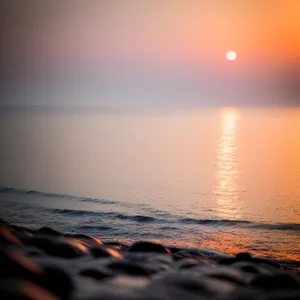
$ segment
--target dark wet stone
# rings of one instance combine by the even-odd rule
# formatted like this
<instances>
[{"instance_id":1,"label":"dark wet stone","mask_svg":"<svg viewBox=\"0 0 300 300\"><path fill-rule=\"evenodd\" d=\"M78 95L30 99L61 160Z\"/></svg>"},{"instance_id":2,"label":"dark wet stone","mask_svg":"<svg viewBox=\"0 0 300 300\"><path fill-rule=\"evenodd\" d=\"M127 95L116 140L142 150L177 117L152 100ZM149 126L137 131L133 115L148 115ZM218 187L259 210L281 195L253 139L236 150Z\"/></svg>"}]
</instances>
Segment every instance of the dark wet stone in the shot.
<instances>
[{"instance_id":1,"label":"dark wet stone","mask_svg":"<svg viewBox=\"0 0 300 300\"><path fill-rule=\"evenodd\" d=\"M94 285L90 285L86 280L88 280L85 277L85 284L87 288L78 290L74 299L79 300L98 300L102 299L109 300L136 300L140 299L149 300L156 300L171 299L169 298L161 297L162 291L155 292L147 289L148 284L149 282L147 278L132 276L121 275L111 278L106 279L102 281L89 280L92 281Z\"/></svg>"},{"instance_id":2,"label":"dark wet stone","mask_svg":"<svg viewBox=\"0 0 300 300\"><path fill-rule=\"evenodd\" d=\"M74 286L70 276L62 269L56 266L45 266L43 269L43 275L38 277L34 282L38 284L49 291L63 299L65 299L69 297L71 291L73 290Z\"/></svg>"},{"instance_id":3,"label":"dark wet stone","mask_svg":"<svg viewBox=\"0 0 300 300\"><path fill-rule=\"evenodd\" d=\"M185 258L191 258L202 259L204 261L206 260L205 256L199 251L198 251L194 249L182 249L178 251L172 255L174 259L175 260L179 260Z\"/></svg>"},{"instance_id":4,"label":"dark wet stone","mask_svg":"<svg viewBox=\"0 0 300 300\"><path fill-rule=\"evenodd\" d=\"M24 295L22 294L19 288L19 283L17 280L5 279L7 280L0 281L0 295L1 299L12 300L22 300L29 299Z\"/></svg>"},{"instance_id":5,"label":"dark wet stone","mask_svg":"<svg viewBox=\"0 0 300 300\"><path fill-rule=\"evenodd\" d=\"M7 226L9 225L4 219L0 218L0 226L4 225Z\"/></svg>"},{"instance_id":6,"label":"dark wet stone","mask_svg":"<svg viewBox=\"0 0 300 300\"><path fill-rule=\"evenodd\" d=\"M54 295L48 291L39 286L28 281L7 280L3 280L5 281L0 282L0 293L1 299L10 300L41 300L39 299L48 300L58 300L58 298Z\"/></svg>"},{"instance_id":7,"label":"dark wet stone","mask_svg":"<svg viewBox=\"0 0 300 300\"><path fill-rule=\"evenodd\" d=\"M258 258L253 257L248 253L239 253L233 258L227 258L223 259L220 261L219 262L220 265L230 265L234 264L238 262L251 262L257 264L261 264L268 265L271 267L280 269L281 268L280 265L273 261L268 259Z\"/></svg>"},{"instance_id":8,"label":"dark wet stone","mask_svg":"<svg viewBox=\"0 0 300 300\"><path fill-rule=\"evenodd\" d=\"M151 261L152 262L158 263L169 264L167 265L173 264L174 261L171 255L165 253L161 253L141 252L126 252L125 254L124 252L124 257L129 260L130 260L143 263L143 262L147 262Z\"/></svg>"},{"instance_id":9,"label":"dark wet stone","mask_svg":"<svg viewBox=\"0 0 300 300\"><path fill-rule=\"evenodd\" d=\"M35 234L35 231L31 229L25 228L19 226L13 225L9 225L9 226L15 233L16 234L25 234L23 233L27 234L29 233L31 234Z\"/></svg>"},{"instance_id":10,"label":"dark wet stone","mask_svg":"<svg viewBox=\"0 0 300 300\"><path fill-rule=\"evenodd\" d=\"M139 264L128 261L116 261L118 262L113 262L108 265L109 268L115 272L117 272L123 274L133 275L148 276L154 273L156 271L151 268L144 265Z\"/></svg>"},{"instance_id":11,"label":"dark wet stone","mask_svg":"<svg viewBox=\"0 0 300 300\"><path fill-rule=\"evenodd\" d=\"M90 249L90 253L94 256L93 257L97 258L104 257L113 257L113 256L109 250L110 249L108 249L104 247L99 246L97 247L93 247Z\"/></svg>"},{"instance_id":12,"label":"dark wet stone","mask_svg":"<svg viewBox=\"0 0 300 300\"><path fill-rule=\"evenodd\" d=\"M105 242L105 246L111 247L120 251L127 251L129 248L129 246L119 242L115 241L108 241L110 242Z\"/></svg>"},{"instance_id":13,"label":"dark wet stone","mask_svg":"<svg viewBox=\"0 0 300 300\"><path fill-rule=\"evenodd\" d=\"M169 271L175 268L174 262L172 256L167 254L156 253L144 252L146 253L140 252L129 252L125 253L125 260L135 264L137 263L148 268L154 272L158 272Z\"/></svg>"},{"instance_id":14,"label":"dark wet stone","mask_svg":"<svg viewBox=\"0 0 300 300\"><path fill-rule=\"evenodd\" d=\"M232 276L232 274L211 274L209 277L224 281L225 282L230 282L237 285L244 285L246 284L244 280L241 278L236 276Z\"/></svg>"},{"instance_id":15,"label":"dark wet stone","mask_svg":"<svg viewBox=\"0 0 300 300\"><path fill-rule=\"evenodd\" d=\"M156 275L154 282L162 285L169 290L177 291L179 290L183 290L188 294L182 299L186 299L187 295L194 296L201 296L206 298L204 299L212 299L219 295L226 294L234 289L236 285L229 282L226 282L207 277L208 276L201 275L201 273L195 272L188 270L183 271L185 272L176 272L163 275Z\"/></svg>"},{"instance_id":16,"label":"dark wet stone","mask_svg":"<svg viewBox=\"0 0 300 300\"><path fill-rule=\"evenodd\" d=\"M132 245L128 250L130 252L146 252L163 253L170 254L170 251L162 245L150 242L145 242L141 241L143 242L137 242Z\"/></svg>"},{"instance_id":17,"label":"dark wet stone","mask_svg":"<svg viewBox=\"0 0 300 300\"><path fill-rule=\"evenodd\" d=\"M90 244L98 244L102 245L103 244L101 240L97 238L97 239L93 237L83 234L64 234L64 237L66 237L74 239L82 240L89 243Z\"/></svg>"},{"instance_id":18,"label":"dark wet stone","mask_svg":"<svg viewBox=\"0 0 300 300\"><path fill-rule=\"evenodd\" d=\"M265 300L299 300L300 298L300 292L298 291L283 291L277 290L276 292L272 292L266 295L265 295L261 297Z\"/></svg>"},{"instance_id":19,"label":"dark wet stone","mask_svg":"<svg viewBox=\"0 0 300 300\"><path fill-rule=\"evenodd\" d=\"M176 266L179 269L187 269L200 266L202 265L206 265L207 263L207 262L202 260L202 259L189 258L185 258L177 261Z\"/></svg>"},{"instance_id":20,"label":"dark wet stone","mask_svg":"<svg viewBox=\"0 0 300 300\"><path fill-rule=\"evenodd\" d=\"M299 292L295 290L280 290L264 292L258 289L254 289L253 287L247 287L245 288L240 288L234 291L234 292L227 295L226 294L222 296L219 300L229 300L227 299L234 300L299 300L300 298L300 292Z\"/></svg>"},{"instance_id":21,"label":"dark wet stone","mask_svg":"<svg viewBox=\"0 0 300 300\"><path fill-rule=\"evenodd\" d=\"M35 233L40 234L54 236L61 236L61 233L51 228L47 227L43 227L41 228Z\"/></svg>"},{"instance_id":22,"label":"dark wet stone","mask_svg":"<svg viewBox=\"0 0 300 300\"><path fill-rule=\"evenodd\" d=\"M28 247L26 246L19 250L25 255L31 257L45 257L47 254L43 251L42 250L35 247L29 246Z\"/></svg>"},{"instance_id":23,"label":"dark wet stone","mask_svg":"<svg viewBox=\"0 0 300 300\"><path fill-rule=\"evenodd\" d=\"M230 265L236 263L236 262L245 261L250 262L248 261L253 261L253 260L252 256L248 253L239 253L234 257L232 257L221 259L219 262L220 265Z\"/></svg>"},{"instance_id":24,"label":"dark wet stone","mask_svg":"<svg viewBox=\"0 0 300 300\"><path fill-rule=\"evenodd\" d=\"M201 266L196 266L193 268L188 269L189 272L189 270L200 276L203 276L236 286L237 287L241 285L247 285L254 276L254 275L245 274L244 272L236 268L229 266L215 267L211 265L203 265Z\"/></svg>"},{"instance_id":25,"label":"dark wet stone","mask_svg":"<svg viewBox=\"0 0 300 300\"><path fill-rule=\"evenodd\" d=\"M8 225L1 223L5 231L0 232L0 299L74 299L78 300L107 299L115 300L134 299L149 299L153 300L174 299L200 300L204 299L223 300L281 300L285 299L292 300L300 299L300 273L287 271L285 265L280 261L280 265L271 260L253 257L248 253L240 253L235 256L224 259L225 255L203 249L193 249L173 247L169 249L159 244L148 242L138 242L129 247L121 243L113 241L103 244L99 239L80 234L70 235L58 232L50 228L44 227L37 231L33 231L29 234L26 229L17 227L13 229Z\"/></svg>"},{"instance_id":26,"label":"dark wet stone","mask_svg":"<svg viewBox=\"0 0 300 300\"><path fill-rule=\"evenodd\" d=\"M81 270L79 274L82 276L84 276L92 278L97 280L101 280L107 278L115 276L113 274L113 273L103 268L89 268Z\"/></svg>"},{"instance_id":27,"label":"dark wet stone","mask_svg":"<svg viewBox=\"0 0 300 300\"><path fill-rule=\"evenodd\" d=\"M237 262L238 261L252 261L252 257L251 254L250 254L246 252L247 253L238 253L235 258Z\"/></svg>"},{"instance_id":28,"label":"dark wet stone","mask_svg":"<svg viewBox=\"0 0 300 300\"><path fill-rule=\"evenodd\" d=\"M174 254L180 251L182 251L182 248L174 247L169 247L168 249L170 250L171 254Z\"/></svg>"},{"instance_id":29,"label":"dark wet stone","mask_svg":"<svg viewBox=\"0 0 300 300\"><path fill-rule=\"evenodd\" d=\"M187 276L186 274L182 273L172 273L162 276L164 277L157 276L155 279L156 282L163 283L164 286L169 289L175 287L179 289L187 290L191 293L197 293L202 294L207 296L207 295L211 294L209 290L207 288L201 277L197 276Z\"/></svg>"},{"instance_id":30,"label":"dark wet stone","mask_svg":"<svg viewBox=\"0 0 300 300\"><path fill-rule=\"evenodd\" d=\"M253 258L252 261L258 264L263 264L268 265L274 268L281 269L281 266L277 263L273 261L268 259L258 258Z\"/></svg>"},{"instance_id":31,"label":"dark wet stone","mask_svg":"<svg viewBox=\"0 0 300 300\"><path fill-rule=\"evenodd\" d=\"M221 265L230 265L236 262L236 259L234 258L225 258L219 261L220 266Z\"/></svg>"},{"instance_id":32,"label":"dark wet stone","mask_svg":"<svg viewBox=\"0 0 300 300\"><path fill-rule=\"evenodd\" d=\"M38 264L34 261L28 257L19 252L15 251L14 252L2 253L0 261L1 269L0 278L16 278L29 281L39 285L57 295L61 297L66 298L73 287L73 284L69 276L61 269L55 266L42 266Z\"/></svg>"},{"instance_id":33,"label":"dark wet stone","mask_svg":"<svg viewBox=\"0 0 300 300\"><path fill-rule=\"evenodd\" d=\"M276 289L299 289L300 291L300 280L298 280L290 274L276 274L272 275L264 275L256 277L251 283L251 286L254 286L258 288L271 290Z\"/></svg>"},{"instance_id":34,"label":"dark wet stone","mask_svg":"<svg viewBox=\"0 0 300 300\"><path fill-rule=\"evenodd\" d=\"M73 246L68 243L58 239L59 238L52 238L44 236L35 236L31 237L26 237L21 240L24 244L33 246L38 248L42 250L46 253L50 255L59 257L68 258L74 258L79 257L85 254L83 251L78 248Z\"/></svg>"},{"instance_id":35,"label":"dark wet stone","mask_svg":"<svg viewBox=\"0 0 300 300\"><path fill-rule=\"evenodd\" d=\"M11 277L29 279L27 278L32 278L37 275L41 275L43 273L43 269L35 262L20 252L14 251L8 252L4 252L0 251L0 278L9 278Z\"/></svg>"},{"instance_id":36,"label":"dark wet stone","mask_svg":"<svg viewBox=\"0 0 300 300\"><path fill-rule=\"evenodd\" d=\"M239 261L241 262L236 262L232 264L232 266L247 273L252 274L270 274L270 271L263 266L251 262Z\"/></svg>"},{"instance_id":37,"label":"dark wet stone","mask_svg":"<svg viewBox=\"0 0 300 300\"><path fill-rule=\"evenodd\" d=\"M155 267L158 271L162 271L169 270L173 268L175 268L173 257L169 255L165 254L158 254L160 255L156 255L148 256L148 258L146 261L146 263L154 268Z\"/></svg>"},{"instance_id":38,"label":"dark wet stone","mask_svg":"<svg viewBox=\"0 0 300 300\"><path fill-rule=\"evenodd\" d=\"M21 243L21 241L19 239L9 227L4 224L2 225L0 225L0 245L20 245Z\"/></svg>"}]
</instances>

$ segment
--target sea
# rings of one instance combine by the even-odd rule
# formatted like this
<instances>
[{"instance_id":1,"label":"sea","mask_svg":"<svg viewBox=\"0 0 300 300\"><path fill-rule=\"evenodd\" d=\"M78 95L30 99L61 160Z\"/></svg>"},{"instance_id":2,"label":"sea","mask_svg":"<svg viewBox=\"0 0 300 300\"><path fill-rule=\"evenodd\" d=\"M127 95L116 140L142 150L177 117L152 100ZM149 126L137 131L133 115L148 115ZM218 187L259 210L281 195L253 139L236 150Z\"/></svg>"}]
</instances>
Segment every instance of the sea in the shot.
<instances>
[{"instance_id":1,"label":"sea","mask_svg":"<svg viewBox=\"0 0 300 300\"><path fill-rule=\"evenodd\" d=\"M232 255L245 251L257 256L281 260L300 261L300 109L293 107L205 107L189 109L142 109L66 108L40 108L4 108L0 114L0 217L13 224L34 229L47 226L63 232L83 234L130 243L137 240L148 240L174 246L204 249Z\"/></svg>"}]
</instances>

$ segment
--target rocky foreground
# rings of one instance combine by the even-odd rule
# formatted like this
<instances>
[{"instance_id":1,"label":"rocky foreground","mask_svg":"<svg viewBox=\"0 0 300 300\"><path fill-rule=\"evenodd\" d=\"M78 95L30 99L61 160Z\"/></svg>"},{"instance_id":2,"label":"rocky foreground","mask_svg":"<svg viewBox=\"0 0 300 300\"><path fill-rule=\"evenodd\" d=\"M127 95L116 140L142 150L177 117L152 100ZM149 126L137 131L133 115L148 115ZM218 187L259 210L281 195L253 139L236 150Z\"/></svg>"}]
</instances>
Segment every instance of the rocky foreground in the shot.
<instances>
[{"instance_id":1,"label":"rocky foreground","mask_svg":"<svg viewBox=\"0 0 300 300\"><path fill-rule=\"evenodd\" d=\"M111 300L132 299L156 300L171 299L218 299L222 300L229 299L277 299L300 300L300 275L297 264L288 268L274 261L253 257L247 253L240 253L233 257L225 258L217 253L201 251L194 249L167 248L162 245L148 242L137 242L131 245L110 241L104 242L91 236L62 234L52 229L46 227L35 231L15 226L9 225L2 221L0 227L0 299L43 299L47 300L62 299L107 299Z\"/></svg>"}]
</instances>

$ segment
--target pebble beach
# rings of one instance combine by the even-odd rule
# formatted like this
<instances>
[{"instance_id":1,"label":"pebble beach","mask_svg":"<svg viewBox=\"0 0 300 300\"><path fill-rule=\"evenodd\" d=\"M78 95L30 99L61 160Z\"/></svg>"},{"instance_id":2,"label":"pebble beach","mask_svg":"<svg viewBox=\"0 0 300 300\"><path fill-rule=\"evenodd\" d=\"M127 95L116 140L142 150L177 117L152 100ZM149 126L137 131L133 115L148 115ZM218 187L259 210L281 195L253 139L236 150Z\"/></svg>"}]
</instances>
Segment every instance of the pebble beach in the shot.
<instances>
[{"instance_id":1,"label":"pebble beach","mask_svg":"<svg viewBox=\"0 0 300 300\"><path fill-rule=\"evenodd\" d=\"M234 256L224 255L217 252L190 248L167 247L161 244L144 241L137 241L130 244L126 244L113 240L100 239L96 237L80 234L72 234L62 233L48 227L43 227L39 229L31 229L17 226L1 221L0 234L0 256L1 262L0 291L1 299L75 299L79 300L106 299L236 299L285 299L296 300L300 299L300 262L279 261L252 256L251 253L238 253Z\"/></svg>"}]
</instances>

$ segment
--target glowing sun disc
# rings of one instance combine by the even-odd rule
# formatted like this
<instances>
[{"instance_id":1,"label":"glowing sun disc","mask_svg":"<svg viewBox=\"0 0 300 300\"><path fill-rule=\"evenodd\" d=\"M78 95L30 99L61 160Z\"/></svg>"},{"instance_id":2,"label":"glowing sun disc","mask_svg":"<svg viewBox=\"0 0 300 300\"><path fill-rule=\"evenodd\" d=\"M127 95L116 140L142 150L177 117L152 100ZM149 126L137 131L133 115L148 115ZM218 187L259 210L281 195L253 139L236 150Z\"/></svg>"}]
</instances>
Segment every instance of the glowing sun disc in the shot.
<instances>
[{"instance_id":1,"label":"glowing sun disc","mask_svg":"<svg viewBox=\"0 0 300 300\"><path fill-rule=\"evenodd\" d=\"M231 61L236 59L236 53L233 51L229 51L226 53L226 57L228 60L232 60Z\"/></svg>"}]
</instances>

